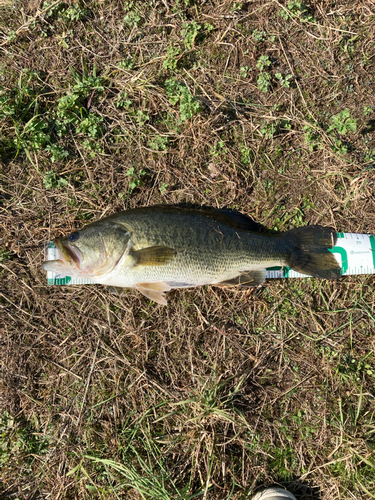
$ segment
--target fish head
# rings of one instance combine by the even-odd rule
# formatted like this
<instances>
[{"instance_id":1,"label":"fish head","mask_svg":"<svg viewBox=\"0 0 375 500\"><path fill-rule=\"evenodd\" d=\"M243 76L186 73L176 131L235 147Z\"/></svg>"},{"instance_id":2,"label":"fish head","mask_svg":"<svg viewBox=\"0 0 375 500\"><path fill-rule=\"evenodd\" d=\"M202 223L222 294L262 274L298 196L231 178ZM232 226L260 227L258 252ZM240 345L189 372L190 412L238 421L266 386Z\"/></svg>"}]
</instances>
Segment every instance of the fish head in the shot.
<instances>
[{"instance_id":1,"label":"fish head","mask_svg":"<svg viewBox=\"0 0 375 500\"><path fill-rule=\"evenodd\" d=\"M60 277L67 276L71 276L83 278L92 278L110 273L115 267L125 252L129 251L131 233L124 227L111 221L99 221L85 227L82 230L73 232L67 236L53 240L60 254L60 260L45 261L42 266L45 271L51 271L57 273Z\"/></svg>"}]
</instances>

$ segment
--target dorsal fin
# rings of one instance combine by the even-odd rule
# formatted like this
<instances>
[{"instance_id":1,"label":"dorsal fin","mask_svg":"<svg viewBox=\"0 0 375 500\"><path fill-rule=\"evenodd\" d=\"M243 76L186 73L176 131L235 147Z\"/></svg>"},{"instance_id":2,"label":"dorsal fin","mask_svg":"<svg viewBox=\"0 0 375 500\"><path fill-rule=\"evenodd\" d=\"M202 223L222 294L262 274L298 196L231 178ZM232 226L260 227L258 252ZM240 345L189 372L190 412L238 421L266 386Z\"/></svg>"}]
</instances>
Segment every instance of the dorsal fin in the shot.
<instances>
[{"instance_id":1,"label":"dorsal fin","mask_svg":"<svg viewBox=\"0 0 375 500\"><path fill-rule=\"evenodd\" d=\"M225 224L234 229L240 231L247 231L258 232L261 230L262 226L249 217L249 216L228 208L219 209L211 207L183 204L180 205L155 205L152 207L142 207L131 209L131 213L147 214L151 209L166 214L187 214L197 215L208 218L221 224ZM122 212L118 212L108 217L107 220L112 220L116 221L121 216Z\"/></svg>"},{"instance_id":2,"label":"dorsal fin","mask_svg":"<svg viewBox=\"0 0 375 500\"><path fill-rule=\"evenodd\" d=\"M183 211L210 218L211 219L222 224L225 224L236 230L243 230L255 232L259 232L261 226L248 216L237 211L227 208L221 208L221 209L210 207L199 207L173 206L176 210Z\"/></svg>"}]
</instances>

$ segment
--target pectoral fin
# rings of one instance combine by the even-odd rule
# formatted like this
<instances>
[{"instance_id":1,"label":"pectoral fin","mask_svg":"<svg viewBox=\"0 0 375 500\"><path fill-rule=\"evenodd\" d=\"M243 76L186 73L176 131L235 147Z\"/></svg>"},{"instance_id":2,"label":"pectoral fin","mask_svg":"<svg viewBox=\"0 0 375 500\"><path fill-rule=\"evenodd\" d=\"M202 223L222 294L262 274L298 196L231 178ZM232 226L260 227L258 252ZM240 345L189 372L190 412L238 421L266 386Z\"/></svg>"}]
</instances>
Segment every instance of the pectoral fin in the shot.
<instances>
[{"instance_id":1,"label":"pectoral fin","mask_svg":"<svg viewBox=\"0 0 375 500\"><path fill-rule=\"evenodd\" d=\"M167 283L163 282L157 282L155 283L142 283L135 285L135 288L145 296L154 301L162 305L167 305L167 300L165 296L165 292L169 291L171 288Z\"/></svg>"},{"instance_id":2,"label":"pectoral fin","mask_svg":"<svg viewBox=\"0 0 375 500\"><path fill-rule=\"evenodd\" d=\"M176 250L167 247L157 246L142 249L132 252L132 255L135 261L135 265L157 266L167 264L176 254Z\"/></svg>"},{"instance_id":3,"label":"pectoral fin","mask_svg":"<svg viewBox=\"0 0 375 500\"><path fill-rule=\"evenodd\" d=\"M266 269L262 269L258 270L255 270L244 272L240 274L234 278L216 284L219 286L232 286L247 287L249 288L258 286L265 281L266 273Z\"/></svg>"}]
</instances>

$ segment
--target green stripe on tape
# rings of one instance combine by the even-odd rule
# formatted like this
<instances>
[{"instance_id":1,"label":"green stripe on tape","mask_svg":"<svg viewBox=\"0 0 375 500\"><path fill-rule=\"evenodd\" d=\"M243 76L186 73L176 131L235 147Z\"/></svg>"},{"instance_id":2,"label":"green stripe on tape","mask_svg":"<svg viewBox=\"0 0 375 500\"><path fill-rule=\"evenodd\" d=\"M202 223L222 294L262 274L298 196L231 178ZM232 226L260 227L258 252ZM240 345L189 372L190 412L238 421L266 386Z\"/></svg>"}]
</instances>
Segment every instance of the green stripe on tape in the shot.
<instances>
[{"instance_id":1,"label":"green stripe on tape","mask_svg":"<svg viewBox=\"0 0 375 500\"><path fill-rule=\"evenodd\" d=\"M370 242L372 254L374 269L375 267L375 237L371 235L369 238L370 240Z\"/></svg>"},{"instance_id":2,"label":"green stripe on tape","mask_svg":"<svg viewBox=\"0 0 375 500\"><path fill-rule=\"evenodd\" d=\"M334 248L328 250L332 253L338 253L341 255L342 261L342 274L344 274L348 269L348 260L347 251L343 248L338 246L334 246Z\"/></svg>"},{"instance_id":3,"label":"green stripe on tape","mask_svg":"<svg viewBox=\"0 0 375 500\"><path fill-rule=\"evenodd\" d=\"M57 285L65 285L69 283L72 279L70 276L65 276L67 277L59 278L55 278L54 280L54 284Z\"/></svg>"}]
</instances>

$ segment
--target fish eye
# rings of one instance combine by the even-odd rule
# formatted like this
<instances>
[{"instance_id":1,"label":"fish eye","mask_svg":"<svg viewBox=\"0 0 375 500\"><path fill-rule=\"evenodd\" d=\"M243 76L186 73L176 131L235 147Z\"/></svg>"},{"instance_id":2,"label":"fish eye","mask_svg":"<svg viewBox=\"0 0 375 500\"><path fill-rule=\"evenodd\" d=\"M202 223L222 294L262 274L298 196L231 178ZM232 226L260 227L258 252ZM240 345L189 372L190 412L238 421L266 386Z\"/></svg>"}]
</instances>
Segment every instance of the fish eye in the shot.
<instances>
[{"instance_id":1,"label":"fish eye","mask_svg":"<svg viewBox=\"0 0 375 500\"><path fill-rule=\"evenodd\" d=\"M79 238L79 232L72 232L69 237L69 241L74 242L78 240Z\"/></svg>"}]
</instances>

